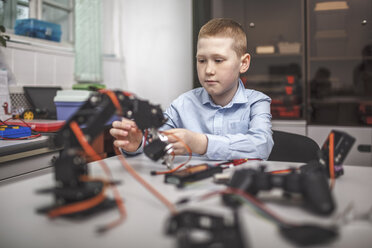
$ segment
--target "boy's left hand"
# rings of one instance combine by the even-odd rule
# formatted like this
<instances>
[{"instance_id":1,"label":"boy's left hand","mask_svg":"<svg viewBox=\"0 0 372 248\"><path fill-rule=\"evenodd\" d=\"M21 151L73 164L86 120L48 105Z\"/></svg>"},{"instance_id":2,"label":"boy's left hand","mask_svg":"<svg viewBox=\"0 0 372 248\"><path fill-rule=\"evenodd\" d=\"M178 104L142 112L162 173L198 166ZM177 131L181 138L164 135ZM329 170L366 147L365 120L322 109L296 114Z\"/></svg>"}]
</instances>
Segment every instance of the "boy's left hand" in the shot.
<instances>
[{"instance_id":1,"label":"boy's left hand","mask_svg":"<svg viewBox=\"0 0 372 248\"><path fill-rule=\"evenodd\" d=\"M202 155L206 153L208 141L206 134L198 133L185 129L180 128L176 128L174 129L167 130L163 133L167 136L169 143L173 144L173 147L175 155L183 155L188 154L188 151L184 144L178 140L175 136L176 136L186 144L190 148L193 153L196 153Z\"/></svg>"}]
</instances>

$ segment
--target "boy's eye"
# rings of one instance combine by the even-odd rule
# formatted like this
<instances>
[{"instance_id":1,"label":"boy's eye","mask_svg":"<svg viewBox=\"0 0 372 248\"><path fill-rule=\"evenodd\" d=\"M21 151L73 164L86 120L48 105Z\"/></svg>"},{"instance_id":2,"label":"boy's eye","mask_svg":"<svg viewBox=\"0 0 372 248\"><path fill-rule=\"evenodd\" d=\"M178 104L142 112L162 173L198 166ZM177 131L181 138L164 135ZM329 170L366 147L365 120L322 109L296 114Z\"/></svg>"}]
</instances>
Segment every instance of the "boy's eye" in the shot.
<instances>
[{"instance_id":1,"label":"boy's eye","mask_svg":"<svg viewBox=\"0 0 372 248\"><path fill-rule=\"evenodd\" d=\"M223 62L223 59L215 59L216 64L217 63L219 63Z\"/></svg>"},{"instance_id":2,"label":"boy's eye","mask_svg":"<svg viewBox=\"0 0 372 248\"><path fill-rule=\"evenodd\" d=\"M205 59L198 59L199 64L200 63L204 63L205 61Z\"/></svg>"}]
</instances>

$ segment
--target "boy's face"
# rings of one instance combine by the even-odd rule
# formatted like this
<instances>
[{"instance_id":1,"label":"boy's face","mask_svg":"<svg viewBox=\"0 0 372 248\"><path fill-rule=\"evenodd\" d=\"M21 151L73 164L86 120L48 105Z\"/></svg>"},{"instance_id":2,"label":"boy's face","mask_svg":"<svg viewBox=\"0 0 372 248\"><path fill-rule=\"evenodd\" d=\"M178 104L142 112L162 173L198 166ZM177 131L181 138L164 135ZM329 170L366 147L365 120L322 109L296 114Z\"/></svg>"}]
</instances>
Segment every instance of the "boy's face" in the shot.
<instances>
[{"instance_id":1,"label":"boy's face","mask_svg":"<svg viewBox=\"0 0 372 248\"><path fill-rule=\"evenodd\" d=\"M243 73L248 70L250 60L249 53L239 57L232 48L232 45L234 41L232 38L220 37L205 37L198 40L197 49L197 65L198 77L201 84L207 91L212 98L215 104L223 106L229 103L233 97L238 87L238 81L240 73Z\"/></svg>"}]
</instances>

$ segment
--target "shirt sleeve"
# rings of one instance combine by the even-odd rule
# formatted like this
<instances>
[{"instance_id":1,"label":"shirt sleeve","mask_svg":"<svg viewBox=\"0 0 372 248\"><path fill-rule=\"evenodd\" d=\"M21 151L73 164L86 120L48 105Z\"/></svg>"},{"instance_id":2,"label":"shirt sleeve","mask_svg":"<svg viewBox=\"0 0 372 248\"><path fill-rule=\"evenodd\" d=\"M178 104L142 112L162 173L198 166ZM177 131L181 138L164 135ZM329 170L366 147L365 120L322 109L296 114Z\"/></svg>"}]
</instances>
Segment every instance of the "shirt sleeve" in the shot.
<instances>
[{"instance_id":1,"label":"shirt sleeve","mask_svg":"<svg viewBox=\"0 0 372 248\"><path fill-rule=\"evenodd\" d=\"M178 128L181 126L179 122L180 122L179 113L177 110L173 102L166 110L164 113L164 117L165 117L167 121L166 122L160 129L161 130L168 130L174 128Z\"/></svg>"},{"instance_id":2,"label":"shirt sleeve","mask_svg":"<svg viewBox=\"0 0 372 248\"><path fill-rule=\"evenodd\" d=\"M247 133L220 135L206 134L208 139L208 144L207 151L205 155L207 158L215 160L224 160L244 158L256 158L266 160L269 156L274 143L272 139L270 105L270 98L267 97L254 102L251 106L249 129Z\"/></svg>"},{"instance_id":3,"label":"shirt sleeve","mask_svg":"<svg viewBox=\"0 0 372 248\"><path fill-rule=\"evenodd\" d=\"M143 152L144 148L144 138L143 136L142 141L139 147L136 151L132 152L125 151L124 149L120 148L121 153L126 157L130 156L134 156L139 154Z\"/></svg>"}]
</instances>

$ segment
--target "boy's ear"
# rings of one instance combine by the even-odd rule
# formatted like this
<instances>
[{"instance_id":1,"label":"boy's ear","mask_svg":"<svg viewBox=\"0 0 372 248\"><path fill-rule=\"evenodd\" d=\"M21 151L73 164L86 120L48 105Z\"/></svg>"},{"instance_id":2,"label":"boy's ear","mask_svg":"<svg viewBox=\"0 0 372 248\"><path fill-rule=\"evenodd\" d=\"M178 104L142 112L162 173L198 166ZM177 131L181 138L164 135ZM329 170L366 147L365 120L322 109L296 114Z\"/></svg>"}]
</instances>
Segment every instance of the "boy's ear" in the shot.
<instances>
[{"instance_id":1,"label":"boy's ear","mask_svg":"<svg viewBox=\"0 0 372 248\"><path fill-rule=\"evenodd\" d=\"M245 54L241 57L241 60L240 73L244 73L249 69L250 63L250 58L251 60L250 54L247 53Z\"/></svg>"}]
</instances>

